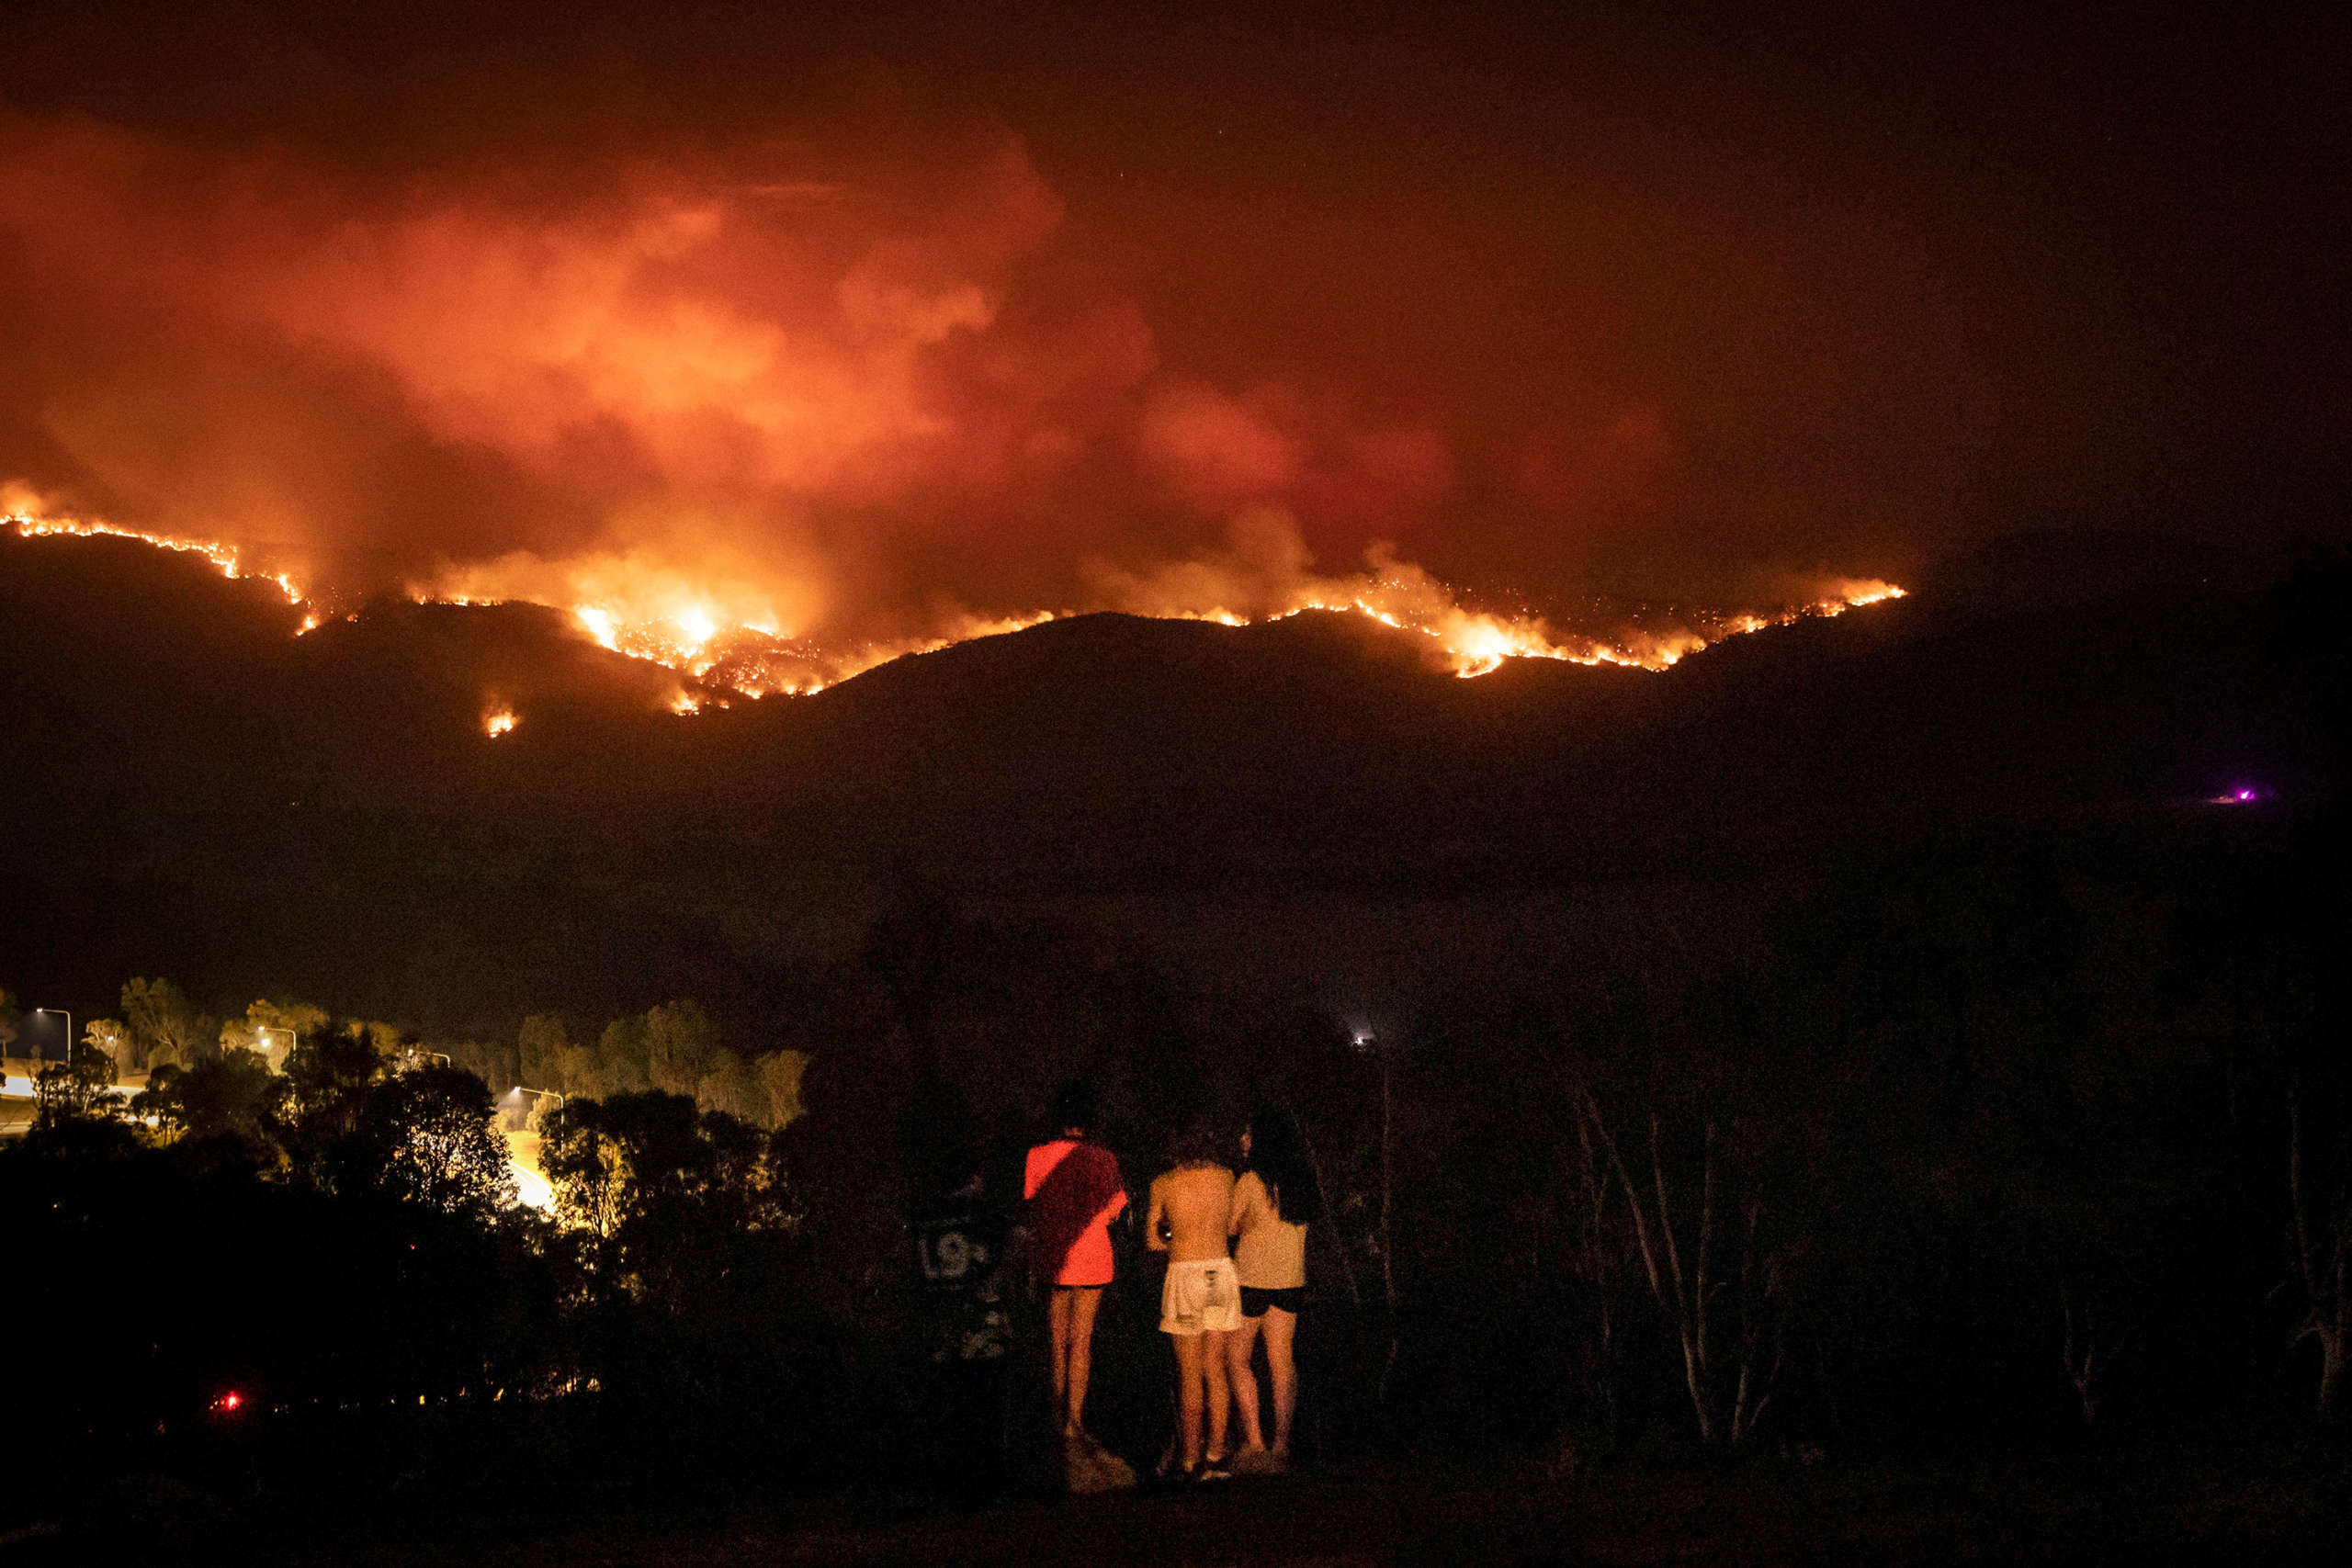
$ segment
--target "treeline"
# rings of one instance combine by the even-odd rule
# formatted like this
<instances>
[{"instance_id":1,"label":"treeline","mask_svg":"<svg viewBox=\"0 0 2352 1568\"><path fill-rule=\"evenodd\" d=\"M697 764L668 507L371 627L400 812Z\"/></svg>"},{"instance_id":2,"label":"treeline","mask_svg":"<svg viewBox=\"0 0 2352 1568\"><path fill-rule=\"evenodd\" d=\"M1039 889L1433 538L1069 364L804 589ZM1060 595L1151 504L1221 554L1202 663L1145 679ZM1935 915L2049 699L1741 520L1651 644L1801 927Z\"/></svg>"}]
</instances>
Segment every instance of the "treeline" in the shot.
<instances>
[{"instance_id":1,"label":"treeline","mask_svg":"<svg viewBox=\"0 0 2352 1568\"><path fill-rule=\"evenodd\" d=\"M160 1068L132 1098L66 1091L100 1075L53 1067L35 1124L0 1149L0 1210L10 1214L11 1312L62 1336L56 1354L25 1358L11 1374L9 1430L25 1486L0 1506L0 1529L79 1521L104 1533L124 1507L187 1507L190 1482L215 1514L264 1498L280 1523L327 1523L399 1486L452 1495L603 1495L706 1475L830 1474L809 1413L840 1403L822 1321L804 1306L795 1265L797 1213L777 1134L661 1091L571 1101L539 1117L553 1213L519 1205L492 1088L467 1067L386 1054L366 1032L328 1029L300 1040L273 1071L258 1053L233 1048Z\"/></svg>"},{"instance_id":2,"label":"treeline","mask_svg":"<svg viewBox=\"0 0 2352 1568\"><path fill-rule=\"evenodd\" d=\"M1669 951L1575 965L1508 996L1458 996L1419 1016L1391 1065L1396 1286L1424 1337L1398 1371L1440 1402L1472 1385L1585 1458L1678 1433L1702 1445L1848 1447L2172 1428L2210 1432L2343 1419L2352 1258L2352 1064L2346 1059L2345 895L2323 871L2343 853L2340 817L2222 817L2056 832L1979 834L1851 863L1815 877L1779 917L1769 951L1698 974ZM1510 1374L1531 1352L1556 1373L1533 1382ZM1464 1307L1446 1281L1474 1277L1484 1299Z\"/></svg>"},{"instance_id":3,"label":"treeline","mask_svg":"<svg viewBox=\"0 0 2352 1568\"><path fill-rule=\"evenodd\" d=\"M800 1112L799 1084L808 1056L791 1049L751 1055L729 1047L710 1016L690 999L656 1007L642 1014L614 1021L591 1043L573 1043L562 1018L533 1014L521 1025L513 1062L514 1081L573 1096L600 1099L653 1091L690 1098L698 1105L762 1127L780 1128ZM484 1064L493 1087L503 1087L495 1071L503 1061Z\"/></svg>"},{"instance_id":4,"label":"treeline","mask_svg":"<svg viewBox=\"0 0 2352 1568\"><path fill-rule=\"evenodd\" d=\"M2099 1441L2107 1432L2300 1431L2343 1416L2352 1262L2352 1100L2342 817L2334 809L2193 812L1967 833L1659 896L1658 910L1490 975L1451 971L1336 1000L1318 980L1232 1002L1138 963L1111 963L1053 924L910 897L799 1000L792 1023L809 1066L781 1130L718 1107L735 1056L694 1009L658 1008L582 1043L539 1019L521 1030L514 1067L572 1099L538 1118L553 1216L507 1207L483 1133L497 1080L334 1024L303 1035L277 1073L240 1049L150 1083L146 1132L98 1101L56 1104L0 1161L25 1311L143 1355L28 1374L62 1411L54 1452L153 1462L154 1430L215 1432L208 1400L249 1384L282 1430L341 1442L393 1421L413 1464L453 1478L495 1445L503 1473L690 1476L712 1486L901 1465L924 1424L909 1366L917 1278L906 1224L926 1193L978 1170L1006 1209L1056 1082L1088 1075L1132 1189L1163 1167L1167 1133L1196 1112L1232 1127L1262 1099L1295 1111L1320 1169L1330 1218L1310 1234L1303 1443L1309 1457L1378 1446L1541 1450L1575 1464L1678 1448L1837 1456L1900 1447ZM1151 1264L1130 1226L1093 1362L1102 1437L1148 1464L1167 1427ZM184 1309L149 1311L160 1278Z\"/></svg>"},{"instance_id":5,"label":"treeline","mask_svg":"<svg viewBox=\"0 0 2352 1568\"><path fill-rule=\"evenodd\" d=\"M793 1049L750 1053L732 1047L715 1021L694 1000L678 1000L609 1022L594 1039L575 1044L563 1017L539 1013L525 1019L514 1043L424 1039L392 1023L361 1018L334 1019L325 1008L292 998L258 999L226 1018L199 1010L173 981L141 976L126 982L119 996L122 1016L87 1021L72 1052L85 1079L94 1073L109 1085L127 1074L209 1066L237 1052L251 1052L275 1067L299 1044L329 1034L366 1043L385 1064L438 1059L477 1074L499 1096L521 1086L546 1094L601 1099L650 1091L685 1096L700 1106L764 1128L781 1128L799 1113L798 1086L808 1055ZM8 1047L22 1031L22 1011L0 990L0 1047Z\"/></svg>"}]
</instances>

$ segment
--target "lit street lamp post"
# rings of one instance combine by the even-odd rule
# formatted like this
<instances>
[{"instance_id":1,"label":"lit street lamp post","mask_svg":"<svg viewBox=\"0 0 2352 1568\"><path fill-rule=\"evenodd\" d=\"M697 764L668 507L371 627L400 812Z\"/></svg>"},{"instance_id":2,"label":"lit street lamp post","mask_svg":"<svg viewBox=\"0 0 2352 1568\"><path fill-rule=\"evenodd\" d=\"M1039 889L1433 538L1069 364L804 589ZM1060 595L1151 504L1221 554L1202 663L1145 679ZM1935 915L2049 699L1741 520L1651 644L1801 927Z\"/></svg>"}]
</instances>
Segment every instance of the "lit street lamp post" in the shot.
<instances>
[{"instance_id":1,"label":"lit street lamp post","mask_svg":"<svg viewBox=\"0 0 2352 1568\"><path fill-rule=\"evenodd\" d=\"M510 1090L510 1098L528 1095L556 1099L560 1108L567 1102L567 1096L560 1092L532 1088L518 1085ZM527 1108L524 1115L526 1126L529 1113Z\"/></svg>"},{"instance_id":2,"label":"lit street lamp post","mask_svg":"<svg viewBox=\"0 0 2352 1568\"><path fill-rule=\"evenodd\" d=\"M297 1041L297 1036L292 1030L277 1026L254 1025L254 1032L262 1043L265 1056L268 1049L267 1037L273 1033L285 1036L287 1040L286 1051L289 1054Z\"/></svg>"},{"instance_id":3,"label":"lit street lamp post","mask_svg":"<svg viewBox=\"0 0 2352 1568\"><path fill-rule=\"evenodd\" d=\"M1380 1190L1379 1211L1380 1248L1384 1291L1388 1314L1390 1340L1378 1383L1378 1402L1385 1407L1391 1377L1402 1344L1396 1328L1396 1297L1391 1245L1390 1217L1392 1195L1393 1152L1392 1081L1391 1051L1384 1048L1371 1029L1363 1026L1352 1031L1355 1049L1374 1055L1380 1071L1381 1107L1380 1119Z\"/></svg>"},{"instance_id":4,"label":"lit street lamp post","mask_svg":"<svg viewBox=\"0 0 2352 1568\"><path fill-rule=\"evenodd\" d=\"M70 1066L72 1060L73 1040L73 1022L71 1011L63 1010L51 1010L42 1008L33 1010L36 1014L62 1016L64 1020L65 1043L62 1060ZM46 1059L38 1056L37 1060Z\"/></svg>"}]
</instances>

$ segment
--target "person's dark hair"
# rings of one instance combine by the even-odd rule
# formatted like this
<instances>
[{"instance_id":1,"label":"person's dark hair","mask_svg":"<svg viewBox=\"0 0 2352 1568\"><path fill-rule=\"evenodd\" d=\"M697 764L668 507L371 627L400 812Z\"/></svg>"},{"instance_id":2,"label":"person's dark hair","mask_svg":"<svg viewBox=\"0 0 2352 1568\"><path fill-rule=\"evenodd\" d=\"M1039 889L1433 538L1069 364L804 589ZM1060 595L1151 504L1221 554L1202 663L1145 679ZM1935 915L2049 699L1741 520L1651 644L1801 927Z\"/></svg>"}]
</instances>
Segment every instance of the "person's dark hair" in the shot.
<instances>
[{"instance_id":1,"label":"person's dark hair","mask_svg":"<svg viewBox=\"0 0 2352 1568\"><path fill-rule=\"evenodd\" d=\"M1061 1131L1074 1128L1090 1131L1093 1128L1095 1115L1095 1099L1091 1083L1082 1079L1074 1079L1064 1084L1056 1097L1053 1114L1055 1130Z\"/></svg>"},{"instance_id":2,"label":"person's dark hair","mask_svg":"<svg viewBox=\"0 0 2352 1568\"><path fill-rule=\"evenodd\" d=\"M1292 1115L1280 1106L1262 1105L1252 1111L1249 1123L1251 1144L1246 1168L1258 1174L1280 1219L1294 1224L1315 1224L1323 1219L1322 1196L1303 1138Z\"/></svg>"},{"instance_id":3,"label":"person's dark hair","mask_svg":"<svg viewBox=\"0 0 2352 1568\"><path fill-rule=\"evenodd\" d=\"M1230 1166L1230 1157L1227 1151L1227 1140L1206 1120L1193 1119L1182 1122L1170 1136L1169 1146L1170 1160L1177 1165L1205 1163Z\"/></svg>"}]
</instances>

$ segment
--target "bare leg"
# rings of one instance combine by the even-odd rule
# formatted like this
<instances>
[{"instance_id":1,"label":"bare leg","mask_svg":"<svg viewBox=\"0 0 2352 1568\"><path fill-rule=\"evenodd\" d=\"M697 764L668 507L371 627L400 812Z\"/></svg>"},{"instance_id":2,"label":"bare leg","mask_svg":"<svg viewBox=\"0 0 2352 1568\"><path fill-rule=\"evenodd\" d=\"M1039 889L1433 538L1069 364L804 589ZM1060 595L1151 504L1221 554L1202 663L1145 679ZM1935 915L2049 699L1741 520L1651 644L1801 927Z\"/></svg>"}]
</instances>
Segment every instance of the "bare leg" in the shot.
<instances>
[{"instance_id":1,"label":"bare leg","mask_svg":"<svg viewBox=\"0 0 2352 1568\"><path fill-rule=\"evenodd\" d=\"M1275 1411L1275 1432L1272 1453L1286 1460L1290 1452L1297 1385L1294 1349L1297 1318L1295 1313L1271 1306L1264 1316L1264 1331Z\"/></svg>"},{"instance_id":2,"label":"bare leg","mask_svg":"<svg viewBox=\"0 0 2352 1568\"><path fill-rule=\"evenodd\" d=\"M1068 1408L1068 1362L1073 1292L1058 1289L1052 1290L1049 1300L1049 1372L1051 1387L1053 1417L1057 1425L1066 1424Z\"/></svg>"},{"instance_id":3,"label":"bare leg","mask_svg":"<svg viewBox=\"0 0 2352 1568\"><path fill-rule=\"evenodd\" d=\"M1244 1449L1262 1449L1265 1445L1261 1419L1258 1383L1251 1359L1261 1319L1243 1316L1227 1337L1227 1367L1233 1402L1238 1415Z\"/></svg>"},{"instance_id":4,"label":"bare leg","mask_svg":"<svg viewBox=\"0 0 2352 1568\"><path fill-rule=\"evenodd\" d=\"M1203 1457L1204 1373L1204 1335L1171 1335L1178 1368L1179 1430L1182 1468L1188 1472L1198 1468Z\"/></svg>"},{"instance_id":5,"label":"bare leg","mask_svg":"<svg viewBox=\"0 0 2352 1568\"><path fill-rule=\"evenodd\" d=\"M1091 1342L1102 1291L1101 1287L1074 1289L1066 1292L1070 1298L1067 1380L1068 1402L1065 1433L1075 1434L1083 1431L1083 1415L1091 1371Z\"/></svg>"},{"instance_id":6,"label":"bare leg","mask_svg":"<svg viewBox=\"0 0 2352 1568\"><path fill-rule=\"evenodd\" d=\"M1209 1429L1206 1452L1220 1461L1228 1456L1227 1432L1229 1400L1229 1384L1227 1365L1229 1331L1206 1331L1203 1336L1202 1374L1205 1386Z\"/></svg>"},{"instance_id":7,"label":"bare leg","mask_svg":"<svg viewBox=\"0 0 2352 1568\"><path fill-rule=\"evenodd\" d=\"M1232 1404L1242 1418L1242 1448L1265 1448L1265 1427L1259 1426L1259 1372L1248 1360L1259 1345L1259 1325L1262 1320L1245 1315L1241 1325L1226 1337L1226 1376L1232 1383Z\"/></svg>"}]
</instances>

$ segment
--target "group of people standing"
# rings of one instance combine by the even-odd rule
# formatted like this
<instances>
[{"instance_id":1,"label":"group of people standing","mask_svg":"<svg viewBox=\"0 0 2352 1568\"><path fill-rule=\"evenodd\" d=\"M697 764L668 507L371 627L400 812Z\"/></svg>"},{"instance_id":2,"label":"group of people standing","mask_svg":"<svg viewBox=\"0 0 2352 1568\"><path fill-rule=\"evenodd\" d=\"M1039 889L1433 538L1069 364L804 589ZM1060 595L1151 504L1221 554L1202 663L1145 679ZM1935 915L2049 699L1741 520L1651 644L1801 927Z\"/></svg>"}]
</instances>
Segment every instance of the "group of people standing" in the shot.
<instances>
[{"instance_id":1,"label":"group of people standing","mask_svg":"<svg viewBox=\"0 0 2352 1568\"><path fill-rule=\"evenodd\" d=\"M1160 1463L1161 1475L1179 1482L1284 1472L1290 1466L1298 1384L1294 1346L1306 1292L1306 1238L1319 1215L1320 1196L1312 1164L1292 1118L1275 1107L1255 1111L1233 1144L1204 1121L1187 1122L1170 1142L1170 1167L1151 1182L1144 1224L1145 1247L1168 1258L1158 1324L1174 1351L1176 1429ZM1088 1086L1072 1083L1058 1096L1052 1121L1056 1134L1027 1151L1021 1230L1034 1281L1048 1292L1046 1348L1052 1418L1058 1429L1066 1480L1073 1492L1101 1491L1136 1483L1135 1471L1096 1439L1085 1422L1097 1314L1119 1267L1113 1229L1133 1218L1116 1156L1093 1138L1095 1110ZM922 1232L926 1279L940 1278L936 1236ZM1271 1390L1271 1423L1261 1404L1256 1362L1261 1344ZM1001 1309L989 1321L1007 1323Z\"/></svg>"}]
</instances>

